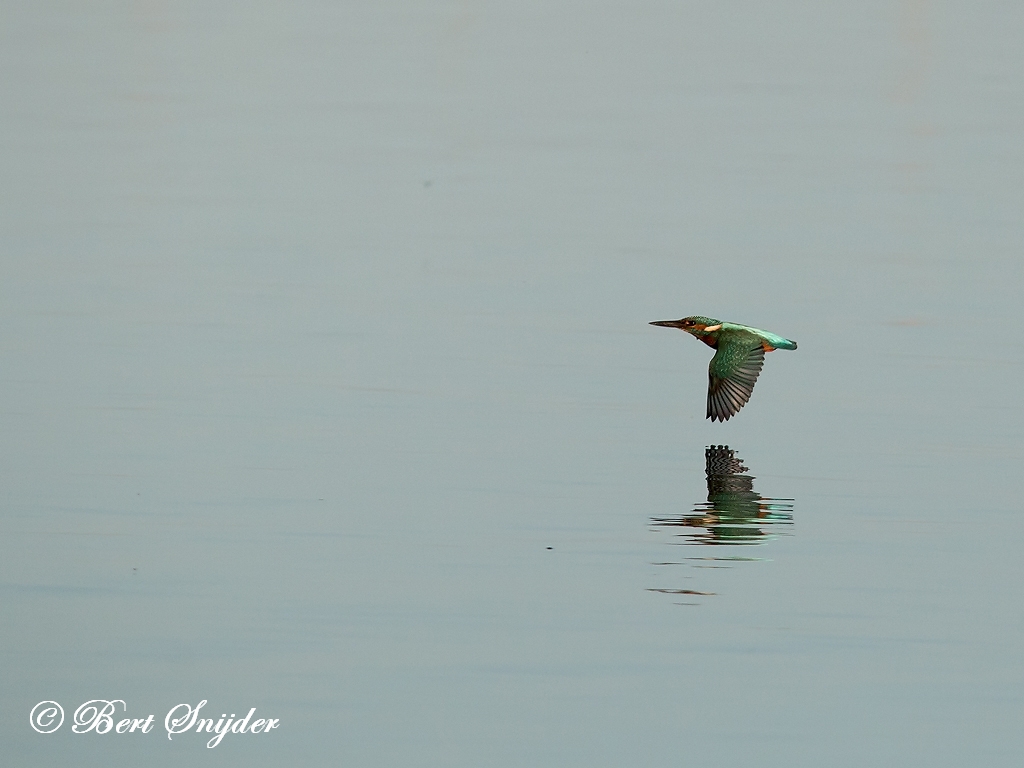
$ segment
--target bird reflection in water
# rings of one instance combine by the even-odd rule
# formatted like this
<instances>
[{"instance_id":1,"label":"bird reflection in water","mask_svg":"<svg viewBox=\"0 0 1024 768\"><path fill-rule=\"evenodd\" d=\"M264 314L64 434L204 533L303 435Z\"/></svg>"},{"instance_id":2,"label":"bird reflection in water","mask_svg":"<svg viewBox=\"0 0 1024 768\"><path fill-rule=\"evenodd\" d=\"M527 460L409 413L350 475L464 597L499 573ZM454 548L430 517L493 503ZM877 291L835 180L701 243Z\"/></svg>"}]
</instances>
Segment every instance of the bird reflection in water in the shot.
<instances>
[{"instance_id":1,"label":"bird reflection in water","mask_svg":"<svg viewBox=\"0 0 1024 768\"><path fill-rule=\"evenodd\" d=\"M750 471L727 445L708 446L705 452L708 495L707 502L698 504L691 514L668 518L653 518L652 523L659 528L681 528L679 535L685 539L684 543L718 545L748 545L761 543L784 530L782 526L792 525L793 500L763 497L753 490L754 477L745 473Z\"/></svg>"}]
</instances>

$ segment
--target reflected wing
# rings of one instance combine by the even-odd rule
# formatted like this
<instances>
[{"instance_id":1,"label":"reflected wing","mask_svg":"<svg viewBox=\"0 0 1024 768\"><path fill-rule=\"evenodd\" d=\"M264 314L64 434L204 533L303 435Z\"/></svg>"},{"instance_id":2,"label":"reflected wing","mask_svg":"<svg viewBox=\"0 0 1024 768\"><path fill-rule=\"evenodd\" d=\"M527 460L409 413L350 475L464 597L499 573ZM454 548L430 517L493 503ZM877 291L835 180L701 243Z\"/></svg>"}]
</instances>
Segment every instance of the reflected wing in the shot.
<instances>
[{"instance_id":1,"label":"reflected wing","mask_svg":"<svg viewBox=\"0 0 1024 768\"><path fill-rule=\"evenodd\" d=\"M707 401L707 418L724 422L737 413L748 401L764 363L764 350L760 342L752 342L736 339L720 345L709 366L709 385Z\"/></svg>"}]
</instances>

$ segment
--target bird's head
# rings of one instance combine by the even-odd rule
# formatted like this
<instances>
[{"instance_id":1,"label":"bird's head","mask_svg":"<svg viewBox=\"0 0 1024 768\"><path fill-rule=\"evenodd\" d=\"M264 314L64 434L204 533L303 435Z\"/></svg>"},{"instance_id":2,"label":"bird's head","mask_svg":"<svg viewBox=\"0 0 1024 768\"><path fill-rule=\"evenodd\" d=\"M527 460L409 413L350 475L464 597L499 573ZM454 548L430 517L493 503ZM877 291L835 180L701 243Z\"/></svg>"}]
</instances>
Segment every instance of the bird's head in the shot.
<instances>
[{"instance_id":1,"label":"bird's head","mask_svg":"<svg viewBox=\"0 0 1024 768\"><path fill-rule=\"evenodd\" d=\"M656 321L649 323L652 325L681 329L699 338L703 337L720 329L722 324L721 322L715 319L702 316L693 316L683 318L679 320L665 321Z\"/></svg>"}]
</instances>

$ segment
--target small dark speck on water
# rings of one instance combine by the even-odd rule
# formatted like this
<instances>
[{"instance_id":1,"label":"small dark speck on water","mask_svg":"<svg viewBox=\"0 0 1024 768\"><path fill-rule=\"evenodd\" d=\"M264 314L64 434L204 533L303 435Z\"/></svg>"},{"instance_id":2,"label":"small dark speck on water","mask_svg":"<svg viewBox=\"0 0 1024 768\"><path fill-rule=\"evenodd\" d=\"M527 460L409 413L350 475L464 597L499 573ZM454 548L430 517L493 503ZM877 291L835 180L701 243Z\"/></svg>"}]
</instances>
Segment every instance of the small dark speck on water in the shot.
<instances>
[{"instance_id":1,"label":"small dark speck on water","mask_svg":"<svg viewBox=\"0 0 1024 768\"><path fill-rule=\"evenodd\" d=\"M553 547L549 546L545 548L548 550L553 550Z\"/></svg>"}]
</instances>

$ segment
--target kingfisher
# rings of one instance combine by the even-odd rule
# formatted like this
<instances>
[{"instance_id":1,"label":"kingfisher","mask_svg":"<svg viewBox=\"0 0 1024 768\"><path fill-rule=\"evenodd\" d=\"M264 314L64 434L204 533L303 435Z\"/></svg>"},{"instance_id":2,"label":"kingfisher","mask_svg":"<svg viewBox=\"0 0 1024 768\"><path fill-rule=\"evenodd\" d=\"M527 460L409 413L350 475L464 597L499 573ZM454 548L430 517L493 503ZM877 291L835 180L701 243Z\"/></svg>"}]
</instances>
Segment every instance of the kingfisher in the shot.
<instances>
[{"instance_id":1,"label":"kingfisher","mask_svg":"<svg viewBox=\"0 0 1024 768\"><path fill-rule=\"evenodd\" d=\"M779 349L794 350L798 347L795 342L767 331L743 325L726 322L702 316L690 316L679 320L650 322L651 325L682 329L717 351L709 364L709 381L706 418L724 422L736 414L748 401L763 366L765 353Z\"/></svg>"}]
</instances>

